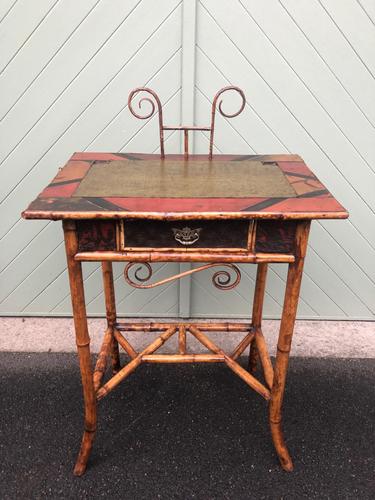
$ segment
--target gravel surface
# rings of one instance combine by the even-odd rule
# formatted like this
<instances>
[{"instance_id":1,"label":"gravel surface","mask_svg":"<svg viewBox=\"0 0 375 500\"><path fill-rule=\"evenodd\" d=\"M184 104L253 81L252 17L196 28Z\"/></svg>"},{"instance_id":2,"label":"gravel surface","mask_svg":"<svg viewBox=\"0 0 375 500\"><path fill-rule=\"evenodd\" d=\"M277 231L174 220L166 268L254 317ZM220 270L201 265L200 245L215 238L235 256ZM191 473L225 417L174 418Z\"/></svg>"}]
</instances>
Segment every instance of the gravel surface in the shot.
<instances>
[{"instance_id":1,"label":"gravel surface","mask_svg":"<svg viewBox=\"0 0 375 500\"><path fill-rule=\"evenodd\" d=\"M286 436L295 465L295 472L287 474L279 468L268 431L266 403L223 365L144 365L100 403L98 433L86 474L78 479L71 474L81 436L82 422L81 390L76 355L60 353L3 353L0 357L1 394L0 417L0 500L52 498L73 499L242 499L374 499L375 492L375 359L292 358L290 365L284 415Z\"/></svg>"}]
</instances>

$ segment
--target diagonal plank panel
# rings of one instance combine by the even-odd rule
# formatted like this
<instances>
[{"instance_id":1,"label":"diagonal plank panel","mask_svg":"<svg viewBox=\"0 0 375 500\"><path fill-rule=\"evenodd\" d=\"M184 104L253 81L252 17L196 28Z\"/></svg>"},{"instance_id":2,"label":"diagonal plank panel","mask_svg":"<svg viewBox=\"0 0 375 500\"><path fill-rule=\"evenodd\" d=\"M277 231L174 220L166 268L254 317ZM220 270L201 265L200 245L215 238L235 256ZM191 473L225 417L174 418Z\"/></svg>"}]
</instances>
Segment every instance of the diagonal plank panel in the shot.
<instances>
[{"instance_id":1,"label":"diagonal plank panel","mask_svg":"<svg viewBox=\"0 0 375 500\"><path fill-rule=\"evenodd\" d=\"M74 87L62 97L34 128L23 144L8 161L18 164L17 171L24 171L24 177L10 193L1 206L8 216L0 222L0 235L4 235L19 218L23 203L21 199L25 196L32 197L38 193L41 185L48 183L55 173L56 165L62 164L72 151L84 148L90 141L80 144L86 133L92 131L94 138L104 124L126 103L128 91L137 83L149 80L136 72L136 68L148 71L149 75L157 70L157 62L164 65L165 59L159 60L165 50L167 55L173 55L177 49L166 36L167 32L172 37L172 29L178 17L178 11L173 12L164 25L155 34L155 38L150 39L148 44L142 39L142 33L133 38L133 46L126 49L131 53L124 56L125 60L110 57L114 50L116 54L126 41L128 35L126 29L117 37L115 46L109 46L99 59L76 79ZM103 74L100 79L96 76L102 69L103 64L111 67L111 72ZM139 59L131 57L137 50L146 64L139 66ZM133 125L134 121L128 116L129 124ZM42 152L46 144L49 145L47 151ZM56 128L56 116L60 117ZM159 27L155 21L154 31ZM85 93L84 100L81 93Z\"/></svg>"},{"instance_id":2,"label":"diagonal plank panel","mask_svg":"<svg viewBox=\"0 0 375 500\"><path fill-rule=\"evenodd\" d=\"M373 318L375 306L373 297L374 283L375 234L368 230L374 223L374 206L371 194L374 190L373 158L375 154L374 127L370 120L373 110L364 104L370 95L374 82L358 57L352 53L353 67L361 68L365 88L357 104L358 89L348 75L348 70L340 70L337 59L332 61L332 68L316 49L317 42L312 43L290 15L291 6L298 3L300 23L305 3L271 1L265 6L263 2L247 0L234 1L229 10L225 3L203 0L198 3L197 60L197 115L201 121L210 109L207 99L217 87L230 84L238 85L244 89L248 100L247 112L227 123L222 119L222 134L216 137L218 150L224 152L236 147L239 154L251 148L255 153L274 152L299 152L308 162L319 176L349 208L351 219L342 224L330 224L328 220L314 224L301 294L300 314L306 317L347 318ZM212 296L208 282L195 275L193 282L194 314L203 315L204 296ZM320 9L329 33L334 35L336 44L347 50L346 42L318 2L312 2L304 9ZM215 300L210 302L211 312L220 314L229 299L216 292ZM272 271L281 277L279 283L273 283L272 297L282 295L284 273L275 265ZM230 301L236 304L236 314L248 315L248 308L242 297L232 295ZM274 305L265 303L266 311L268 315L278 315ZM202 152L206 145L203 137L196 142ZM249 282L249 297L252 286ZM362 110L366 106L368 115ZM308 312L305 305L312 307Z\"/></svg>"},{"instance_id":3,"label":"diagonal plank panel","mask_svg":"<svg viewBox=\"0 0 375 500\"><path fill-rule=\"evenodd\" d=\"M108 4L94 9L86 15L82 7L83 21L73 16L68 23L74 30L30 85L29 80L24 79L25 88L7 116L11 118L18 108L23 109L37 93L41 105L32 107L29 120L33 112L36 119L29 131L25 127L26 135L2 165L2 174L17 166L11 179L3 175L4 200L1 206L4 235L0 243L5 252L1 254L2 281L7 285L1 289L0 310L2 314L71 314L71 308L60 224L46 224L24 225L24 221L19 219L24 197L29 197L53 176L58 164L64 162L73 150L98 149L119 151L127 147L153 151L158 145L155 122L145 123L134 120L127 108L127 96L130 89L143 83L158 89L166 106L166 115L177 121L180 113L181 37L181 8L178 1L163 2L163 6L150 7L148 2L120 2L116 8L109 9ZM147 307L154 315L166 313L173 317L178 309L176 284L143 295L123 285L122 270L116 268L119 296L119 312L131 310L132 314L143 314ZM101 274L95 265L83 266L90 314L103 314ZM96 53L94 44L82 44L84 32L88 35L91 29L98 41ZM55 74L55 69L71 71L68 85L58 81L59 74ZM179 151L179 139L172 137L168 144L172 151ZM37 44L29 48L28 53L38 58ZM38 44L43 40L43 32L36 31L29 44L39 35ZM163 276L170 274L169 266L159 266ZM78 45L82 45L73 62L71 69L70 60ZM43 93L42 88L51 84L49 92ZM49 29L53 30L55 21L52 17ZM51 55L47 50L44 57ZM129 29L134 34L129 37Z\"/></svg>"},{"instance_id":4,"label":"diagonal plank panel","mask_svg":"<svg viewBox=\"0 0 375 500\"><path fill-rule=\"evenodd\" d=\"M45 19L57 3L57 0L46 0L38 2L31 2L27 0L18 0L11 7L7 1L4 11L8 6L8 10L4 13L0 28L1 45L0 58L0 73L4 71L8 64L15 58L22 47L32 34Z\"/></svg>"},{"instance_id":5,"label":"diagonal plank panel","mask_svg":"<svg viewBox=\"0 0 375 500\"><path fill-rule=\"evenodd\" d=\"M6 0L0 5L0 36L3 42L0 57L0 179L0 313L12 315L68 315L71 309L60 225L43 221L26 222L19 218L26 201L35 197L74 150L157 151L158 135L155 117L147 123L133 119L126 105L130 89L143 84L155 89L165 105L165 121L177 123L181 118L182 95L195 94L195 124L208 124L211 98L221 86L233 84L243 87L248 101L244 113L232 121L218 117L215 139L216 152L261 153L299 153L351 213L348 222L322 221L313 223L299 310L300 318L374 319L375 253L374 211L375 173L375 77L374 10L369 0L299 2L295 0L235 0L231 3L208 0L194 1L194 15L186 17L185 33L197 34L186 38L191 68L183 68L183 3L177 0L163 2L83 0L77 3L72 0L32 2ZM243 279L238 289L225 293L210 287L209 271L192 277L191 304L179 304L179 283L148 291L130 289L123 279L123 265L114 265L119 314L175 316L180 309L198 316L240 316L249 315L255 274L254 266L243 266ZM284 294L286 266L270 266L264 310L269 317L279 317ZM100 267L93 263L83 267L89 314L101 315L104 308ZM194 138L195 152L207 152L208 136L198 132ZM167 152L178 152L182 146L179 134L167 136ZM156 266L161 279L178 270L178 264ZM235 100L224 102L224 109L236 108Z\"/></svg>"},{"instance_id":6,"label":"diagonal plank panel","mask_svg":"<svg viewBox=\"0 0 375 500\"><path fill-rule=\"evenodd\" d=\"M361 7L360 3L355 0L349 0L342 2L337 2L333 0L320 0L321 5L349 43L363 64L372 75L375 76L375 64L373 48L375 35L374 32L374 25L373 21Z\"/></svg>"},{"instance_id":7,"label":"diagonal plank panel","mask_svg":"<svg viewBox=\"0 0 375 500\"><path fill-rule=\"evenodd\" d=\"M319 2L301 2L297 0L282 0L282 5L284 9L325 63L327 68L352 98L353 102L369 120L374 127L375 123L375 103L373 97L375 93L375 83L374 79L352 49L351 45L345 38ZM375 8L375 3L370 1Z\"/></svg>"},{"instance_id":8,"label":"diagonal plank panel","mask_svg":"<svg viewBox=\"0 0 375 500\"><path fill-rule=\"evenodd\" d=\"M2 78L0 78L0 92L3 97L0 103L0 118L2 119L28 89L34 80L44 71L55 56L69 40L97 4L99 0L88 0L77 2L73 0L59 1L50 12L48 18L43 21L19 50L16 57L9 63ZM60 22L63 17L65 22Z\"/></svg>"},{"instance_id":9,"label":"diagonal plank panel","mask_svg":"<svg viewBox=\"0 0 375 500\"><path fill-rule=\"evenodd\" d=\"M227 85L228 83L219 72L215 72L215 69L205 57L202 61L202 70L205 74L202 78L202 85L204 85L206 94L212 93L208 88ZM358 233L354 238L350 238L345 231L340 233L341 242L341 246L334 245L335 240L325 231L320 231L320 237L324 239L324 244L328 246L327 251L332 251L333 255L348 256L345 252L344 247L353 243L357 245L359 237ZM251 121L251 127L247 126L246 119L243 124L240 115L236 121L236 130L240 133L242 138L245 134L251 137L247 142L258 141L260 137L266 136L267 129L262 126L259 134L258 129L258 122ZM272 131L270 129L268 134L270 143L267 145L267 149L263 149L264 138L257 148L257 152L268 151L285 151L282 147ZM225 137L233 131L233 123L223 121L223 125L220 127L224 132L220 140L220 147L224 147L229 143L232 148L232 144L236 144L236 138L232 135L230 141L226 141ZM368 273L371 273L372 267L373 250L370 248L368 255L368 267L364 266ZM199 102L198 111L202 109L202 116L209 112L209 108L208 103L203 102L204 110L200 101ZM361 251L363 256L367 256L365 242L361 242ZM352 279L358 288L359 285L357 273L352 273ZM370 282L368 289L368 300L371 300L372 293L370 293L373 283ZM248 114L255 114L249 98L251 109ZM358 270L357 259L351 261ZM208 84L207 78L209 73L210 79L214 83ZM207 146L204 144L200 151L205 151ZM292 145L289 151L298 150ZM336 224L331 224L332 228L338 229ZM230 126L227 131L225 127L227 122ZM367 281L369 281L366 274L362 273ZM329 220L323 223L329 225ZM200 61L200 57L198 57L198 64ZM356 251L352 253L356 256ZM359 250L360 245L356 246ZM347 201L350 202L349 196ZM322 227L320 223L318 227Z\"/></svg>"},{"instance_id":10,"label":"diagonal plank panel","mask_svg":"<svg viewBox=\"0 0 375 500\"><path fill-rule=\"evenodd\" d=\"M361 158L311 92L304 84L294 68L290 67L281 55L275 44L271 42L257 24L250 16L246 15L246 11L238 1L234 3L229 13L224 5L210 0L205 2L204 11L219 24L221 30L236 46L240 46L246 61L254 67L259 75L298 123L324 151L334 164L340 163L340 172L348 183L358 192L371 209L375 209L375 202L371 194L375 188L375 173ZM236 20L242 29L231 30ZM255 45L260 50L252 50ZM310 53L305 56L311 60ZM354 163L357 169L352 169ZM287 32L288 25L284 27ZM296 43L301 41L297 38Z\"/></svg>"},{"instance_id":11,"label":"diagonal plank panel","mask_svg":"<svg viewBox=\"0 0 375 500\"><path fill-rule=\"evenodd\" d=\"M256 0L241 0L241 4L245 10L249 18L256 23L261 32L297 77L299 81L313 97L315 101L333 122L342 135L353 147L358 155L371 170L375 154L373 145L375 141L375 129L359 109L355 102L329 69L315 49L286 12L278 1L274 0L270 1L266 12ZM274 17L278 19L277 23L273 22ZM373 41L375 44L375 32Z\"/></svg>"}]
</instances>

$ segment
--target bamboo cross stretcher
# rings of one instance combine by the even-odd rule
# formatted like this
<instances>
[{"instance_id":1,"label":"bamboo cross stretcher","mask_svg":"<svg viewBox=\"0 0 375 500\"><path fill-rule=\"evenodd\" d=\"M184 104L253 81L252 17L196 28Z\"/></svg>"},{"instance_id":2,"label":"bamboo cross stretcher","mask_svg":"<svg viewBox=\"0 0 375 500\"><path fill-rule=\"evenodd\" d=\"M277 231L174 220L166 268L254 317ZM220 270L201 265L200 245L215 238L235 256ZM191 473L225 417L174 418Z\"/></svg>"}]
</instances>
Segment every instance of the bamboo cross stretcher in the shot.
<instances>
[{"instance_id":1,"label":"bamboo cross stretcher","mask_svg":"<svg viewBox=\"0 0 375 500\"><path fill-rule=\"evenodd\" d=\"M116 387L119 383L130 375L142 362L153 363L185 363L208 362L223 362L252 388L269 401L271 385L267 388L252 375L239 365L236 360L250 344L254 339L257 346L259 337L264 338L260 330L255 330L250 327L247 334L230 355L227 354L203 333L205 324L200 329L193 324L180 324L176 325L165 323L162 328L162 332L152 343L139 353L135 351L129 342L117 328L118 324L112 329L107 329L94 371L93 379L98 401L104 397ZM109 380L101 386L100 385L106 366L106 361L109 356L112 342L111 337L116 340L132 360L122 368ZM213 354L194 354L186 352L186 332L192 334L199 342ZM179 337L179 354L153 354L178 331ZM272 369L267 384L273 379L273 370L268 351L262 350L262 362ZM132 325L128 324L126 330L132 331ZM215 331L220 331L220 324L217 324ZM227 328L232 329L229 323Z\"/></svg>"}]
</instances>

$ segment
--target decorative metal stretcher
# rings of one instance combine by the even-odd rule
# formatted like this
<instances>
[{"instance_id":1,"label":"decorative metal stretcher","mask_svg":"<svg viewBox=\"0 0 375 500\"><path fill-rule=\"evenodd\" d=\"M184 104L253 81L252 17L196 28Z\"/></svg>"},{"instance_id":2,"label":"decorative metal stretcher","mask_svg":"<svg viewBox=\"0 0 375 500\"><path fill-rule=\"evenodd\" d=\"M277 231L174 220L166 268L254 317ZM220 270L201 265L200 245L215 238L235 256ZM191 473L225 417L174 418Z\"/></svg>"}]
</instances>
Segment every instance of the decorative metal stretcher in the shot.
<instances>
[{"instance_id":1,"label":"decorative metal stretcher","mask_svg":"<svg viewBox=\"0 0 375 500\"><path fill-rule=\"evenodd\" d=\"M139 87L130 93L128 103L131 113L138 118L149 119L157 112L159 121L160 155L119 153L75 153L54 179L22 215L26 218L62 220L64 232L77 344L82 378L85 409L85 424L83 438L74 473L81 476L85 471L95 434L97 418L97 401L103 398L142 363L168 363L223 362L246 383L269 402L269 419L273 441L283 469L291 472L293 465L284 441L281 425L281 410L294 325L311 220L320 218L343 219L349 215L308 168L298 155L213 155L216 111L226 118L236 117L245 107L245 95L239 88L231 86L220 90L213 99L210 126L164 126L161 101L153 90ZM182 320L117 320L112 265L114 261L127 262L124 271L125 281L135 288L149 289L210 268L217 268L212 277L213 284L221 290L230 290L240 283L241 273L237 263L254 263L258 265L251 320L229 322ZM81 263L87 261L102 262L107 328L94 370L91 363ZM262 315L267 269L270 262L289 265L275 364L271 360L262 331ZM152 262L194 262L202 265L156 282L152 281ZM244 332L244 339L227 354L207 336L210 331ZM164 131L179 130L184 133L184 155L164 155ZM189 131L209 132L209 155L189 155ZM125 336L129 331L158 332L160 336L138 353ZM241 99L240 110L231 114L224 112L220 98L229 91L238 93ZM178 335L178 352L174 354L154 354L174 334ZM187 333L193 336L208 350L206 354L189 353L187 347ZM142 93L147 94L138 101L138 106L149 105L151 110L143 116L134 110L133 101ZM249 362L246 370L237 360L249 346ZM108 359L112 360L112 376L103 383ZM129 360L123 367L120 363L119 346L127 353ZM263 370L264 382L255 377L259 362Z\"/></svg>"}]
</instances>

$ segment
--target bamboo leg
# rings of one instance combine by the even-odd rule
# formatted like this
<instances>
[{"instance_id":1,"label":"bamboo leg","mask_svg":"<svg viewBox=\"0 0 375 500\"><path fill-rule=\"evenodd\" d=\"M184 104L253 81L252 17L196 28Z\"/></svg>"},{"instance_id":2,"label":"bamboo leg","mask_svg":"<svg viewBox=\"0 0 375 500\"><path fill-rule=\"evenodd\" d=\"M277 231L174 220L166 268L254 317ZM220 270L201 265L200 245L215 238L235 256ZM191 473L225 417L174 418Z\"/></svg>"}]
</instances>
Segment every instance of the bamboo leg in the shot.
<instances>
[{"instance_id":1,"label":"bamboo leg","mask_svg":"<svg viewBox=\"0 0 375 500\"><path fill-rule=\"evenodd\" d=\"M114 335L114 326L116 322L116 313L115 296L113 276L112 262L108 261L103 261L102 263L103 285L105 298L106 310L106 314L108 327L110 327L112 331L111 350L112 365L112 369L113 375L119 371L120 367L119 348L118 343Z\"/></svg>"},{"instance_id":2,"label":"bamboo leg","mask_svg":"<svg viewBox=\"0 0 375 500\"><path fill-rule=\"evenodd\" d=\"M261 329L257 329L255 335L256 344L259 356L263 369L264 377L269 388L272 389L273 381L273 368L271 360L269 354L266 342L262 333Z\"/></svg>"},{"instance_id":3,"label":"bamboo leg","mask_svg":"<svg viewBox=\"0 0 375 500\"><path fill-rule=\"evenodd\" d=\"M293 471L293 464L284 440L282 429L282 405L285 388L287 371L296 314L303 271L304 259L306 253L310 222L300 222L297 228L296 237L296 261L289 265L286 288L278 342L273 383L269 408L269 417L272 439L282 467L286 471Z\"/></svg>"},{"instance_id":4,"label":"bamboo leg","mask_svg":"<svg viewBox=\"0 0 375 500\"><path fill-rule=\"evenodd\" d=\"M253 306L252 317L252 326L256 329L261 327L262 316L267 272L268 267L268 263L260 263L257 267L257 272ZM250 344L249 359L249 363L248 368L250 373L255 373L257 368L258 360L259 356L255 338L254 338Z\"/></svg>"},{"instance_id":5,"label":"bamboo leg","mask_svg":"<svg viewBox=\"0 0 375 500\"><path fill-rule=\"evenodd\" d=\"M102 345L99 353L97 359L93 375L94 389L96 392L99 388L106 369L107 363L107 358L108 358L111 345L112 337L112 332L110 328L108 328L105 333Z\"/></svg>"},{"instance_id":6,"label":"bamboo leg","mask_svg":"<svg viewBox=\"0 0 375 500\"><path fill-rule=\"evenodd\" d=\"M81 263L74 260L74 255L78 250L75 223L68 220L63 222L64 235L69 277L77 347L79 359L83 391L85 415L84 422L84 431L81 446L74 470L75 475L80 476L85 472L86 466L91 450L95 434L97 419L96 400L93 382L90 354L90 340L88 332L82 273Z\"/></svg>"}]
</instances>

